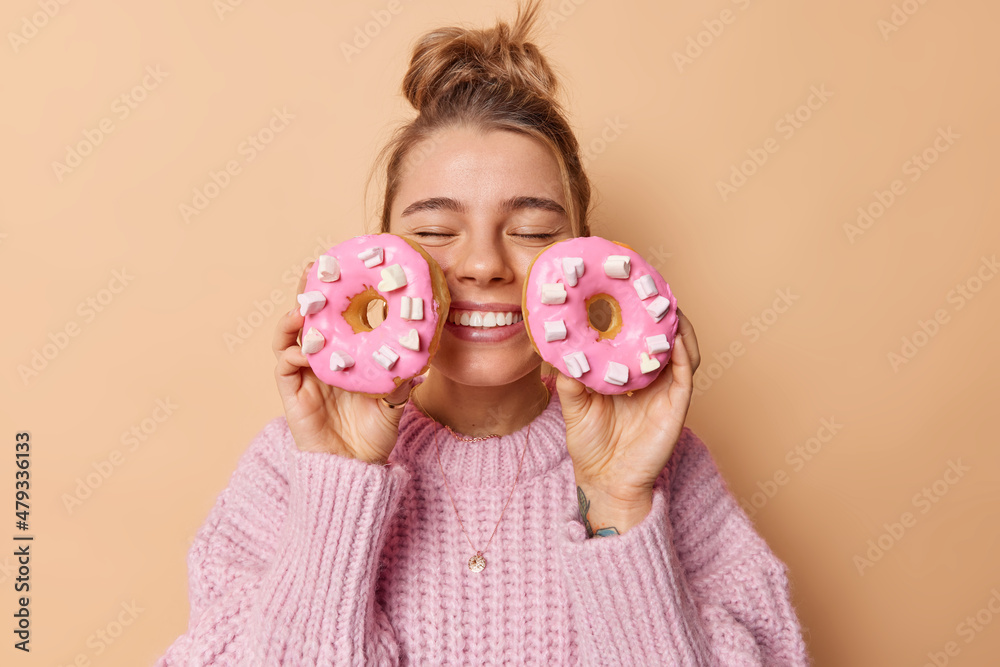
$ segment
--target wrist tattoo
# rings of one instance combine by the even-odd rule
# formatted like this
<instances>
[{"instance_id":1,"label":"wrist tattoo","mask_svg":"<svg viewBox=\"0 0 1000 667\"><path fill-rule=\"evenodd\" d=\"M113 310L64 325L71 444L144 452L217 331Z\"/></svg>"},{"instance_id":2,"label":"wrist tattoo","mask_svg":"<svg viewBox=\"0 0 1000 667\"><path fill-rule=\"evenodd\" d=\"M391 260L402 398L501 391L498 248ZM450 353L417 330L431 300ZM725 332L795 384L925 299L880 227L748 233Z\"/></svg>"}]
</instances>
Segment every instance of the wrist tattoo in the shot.
<instances>
[{"instance_id":1,"label":"wrist tattoo","mask_svg":"<svg viewBox=\"0 0 1000 667\"><path fill-rule=\"evenodd\" d=\"M614 527L608 527L599 529L595 532L593 529L588 516L590 507L590 502L587 498L582 488L578 485L577 489L578 493L578 500L581 517L586 529L587 537L619 535L619 531Z\"/></svg>"}]
</instances>

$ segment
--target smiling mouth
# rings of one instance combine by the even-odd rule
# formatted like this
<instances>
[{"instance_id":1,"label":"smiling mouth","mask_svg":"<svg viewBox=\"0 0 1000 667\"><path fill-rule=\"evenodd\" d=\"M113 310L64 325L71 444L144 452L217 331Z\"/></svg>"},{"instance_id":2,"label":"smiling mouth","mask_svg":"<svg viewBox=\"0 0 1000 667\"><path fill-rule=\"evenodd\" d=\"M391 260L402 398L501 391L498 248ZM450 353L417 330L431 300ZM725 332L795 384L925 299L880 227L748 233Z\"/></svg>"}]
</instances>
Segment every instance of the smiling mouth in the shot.
<instances>
[{"instance_id":1,"label":"smiling mouth","mask_svg":"<svg viewBox=\"0 0 1000 667\"><path fill-rule=\"evenodd\" d=\"M456 325L473 328L486 328L503 327L519 323L522 319L522 313L462 310L449 312L447 321Z\"/></svg>"}]
</instances>

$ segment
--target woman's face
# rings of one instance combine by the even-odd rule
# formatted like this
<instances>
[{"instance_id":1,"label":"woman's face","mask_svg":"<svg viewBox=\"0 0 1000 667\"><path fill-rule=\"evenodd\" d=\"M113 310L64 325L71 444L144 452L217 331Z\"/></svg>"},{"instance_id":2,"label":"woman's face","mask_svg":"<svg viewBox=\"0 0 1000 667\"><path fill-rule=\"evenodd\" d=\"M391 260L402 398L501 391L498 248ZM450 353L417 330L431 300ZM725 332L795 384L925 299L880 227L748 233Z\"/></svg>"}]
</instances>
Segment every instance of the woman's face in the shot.
<instances>
[{"instance_id":1,"label":"woman's face","mask_svg":"<svg viewBox=\"0 0 1000 667\"><path fill-rule=\"evenodd\" d=\"M530 262L543 246L574 235L564 199L557 161L544 145L526 135L505 131L481 132L464 128L445 129L411 150L401 175L399 190L390 210L390 231L419 243L442 267L453 300L438 352L433 361L434 369L457 383L479 386L503 385L517 380L538 367L541 360L533 350L521 319L521 292ZM499 317L505 321L509 314L516 324L487 326Z\"/></svg>"}]
</instances>

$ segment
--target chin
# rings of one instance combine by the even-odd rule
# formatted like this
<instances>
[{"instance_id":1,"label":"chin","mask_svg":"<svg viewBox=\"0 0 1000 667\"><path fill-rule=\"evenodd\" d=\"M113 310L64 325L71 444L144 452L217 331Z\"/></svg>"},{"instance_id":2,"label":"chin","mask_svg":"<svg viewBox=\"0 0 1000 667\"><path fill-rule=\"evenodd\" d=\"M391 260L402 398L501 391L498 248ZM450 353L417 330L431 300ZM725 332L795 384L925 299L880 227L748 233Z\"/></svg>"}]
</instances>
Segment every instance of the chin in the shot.
<instances>
[{"instance_id":1,"label":"chin","mask_svg":"<svg viewBox=\"0 0 1000 667\"><path fill-rule=\"evenodd\" d=\"M539 369L543 362L527 341L520 345L515 344L490 346L461 344L461 341L443 341L431 364L434 371L457 383L472 386L498 386L510 384Z\"/></svg>"}]
</instances>

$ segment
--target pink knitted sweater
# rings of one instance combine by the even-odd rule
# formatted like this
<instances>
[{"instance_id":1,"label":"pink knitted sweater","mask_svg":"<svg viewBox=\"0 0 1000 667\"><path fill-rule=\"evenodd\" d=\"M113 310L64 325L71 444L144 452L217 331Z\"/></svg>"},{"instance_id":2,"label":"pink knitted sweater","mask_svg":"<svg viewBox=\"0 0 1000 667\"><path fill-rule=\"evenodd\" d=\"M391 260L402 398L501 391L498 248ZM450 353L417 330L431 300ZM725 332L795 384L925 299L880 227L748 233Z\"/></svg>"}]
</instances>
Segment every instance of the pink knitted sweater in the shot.
<instances>
[{"instance_id":1,"label":"pink knitted sweater","mask_svg":"<svg viewBox=\"0 0 1000 667\"><path fill-rule=\"evenodd\" d=\"M251 442L188 552L190 615L187 631L175 640L156 665L411 665L505 664L516 665L809 665L809 661L789 592L786 565L773 554L733 498L705 445L686 427L655 487L651 514L623 535L588 538L579 513L573 469L565 445L565 427L557 395L534 422L516 488L486 555L487 569L476 574L467 568L471 550L443 483L433 438L465 529L478 550L486 545L512 487L527 429L498 440L461 442L409 404L404 410L397 444L386 466L296 448L283 416L271 420Z\"/></svg>"}]
</instances>

